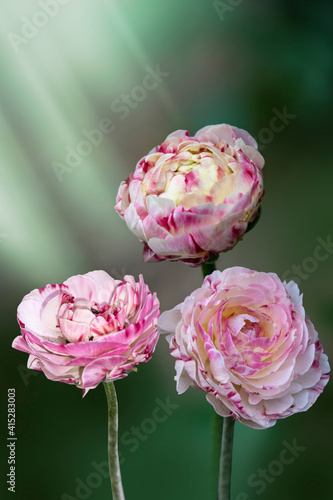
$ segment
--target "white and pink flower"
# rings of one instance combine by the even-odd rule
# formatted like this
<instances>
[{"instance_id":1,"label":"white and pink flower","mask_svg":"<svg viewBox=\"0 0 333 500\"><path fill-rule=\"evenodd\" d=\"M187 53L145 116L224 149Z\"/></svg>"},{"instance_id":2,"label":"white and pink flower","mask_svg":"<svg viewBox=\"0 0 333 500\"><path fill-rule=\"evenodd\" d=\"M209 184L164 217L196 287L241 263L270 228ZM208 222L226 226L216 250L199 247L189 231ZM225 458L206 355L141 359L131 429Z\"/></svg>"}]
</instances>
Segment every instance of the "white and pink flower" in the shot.
<instances>
[{"instance_id":1,"label":"white and pink flower","mask_svg":"<svg viewBox=\"0 0 333 500\"><path fill-rule=\"evenodd\" d=\"M262 168L265 162L257 149L257 143L246 131L224 124L205 127L197 132L194 137L189 137L187 131L179 130L170 134L162 144L154 149L139 161L134 172L119 187L115 208L131 230L144 244L143 257L145 261L154 262L168 259L175 261L180 260L194 266L203 264L210 256L233 248L246 231L249 224L254 221L258 214L260 201L263 195L263 183Z\"/></svg>"},{"instance_id":2,"label":"white and pink flower","mask_svg":"<svg viewBox=\"0 0 333 500\"><path fill-rule=\"evenodd\" d=\"M41 289L37 289L25 296L18 308L18 319L22 334L13 341L13 348L29 353L28 367L37 370L42 370L48 379L76 385L84 390L84 394L90 389L96 387L101 381L112 381L125 377L134 366L150 359L158 340L157 321L160 311L157 296L151 294L141 275L138 283L130 276L125 276L123 281L115 280L103 271L95 271L83 275L73 276L62 284L48 285Z\"/></svg>"},{"instance_id":3,"label":"white and pink flower","mask_svg":"<svg viewBox=\"0 0 333 500\"><path fill-rule=\"evenodd\" d=\"M172 356L176 358L176 377L178 393L183 393L191 385L207 392L207 399L214 407L217 413L223 416L230 416L253 428L266 428L275 424L277 420L308 409L316 400L328 382L330 367L313 325L305 314L299 289L294 282L282 283L276 274L253 271L239 266L222 271L215 271L204 280L202 287L196 290L175 308L162 314L158 322L160 332L172 332L168 338Z\"/></svg>"}]
</instances>

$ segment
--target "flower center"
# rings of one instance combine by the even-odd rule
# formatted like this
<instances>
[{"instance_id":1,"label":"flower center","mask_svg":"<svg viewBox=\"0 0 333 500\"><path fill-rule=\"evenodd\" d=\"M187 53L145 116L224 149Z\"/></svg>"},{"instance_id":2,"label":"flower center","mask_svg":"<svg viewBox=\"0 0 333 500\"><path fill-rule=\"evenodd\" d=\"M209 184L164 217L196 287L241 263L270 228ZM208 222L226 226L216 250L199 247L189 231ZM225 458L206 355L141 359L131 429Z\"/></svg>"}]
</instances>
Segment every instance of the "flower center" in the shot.
<instances>
[{"instance_id":1,"label":"flower center","mask_svg":"<svg viewBox=\"0 0 333 500\"><path fill-rule=\"evenodd\" d=\"M161 185L162 188L158 194L158 196L174 200L176 206L180 205L186 209L207 202L219 203L224 200L227 195L232 193L234 186L234 177L231 170L226 161L221 161L217 163L212 151L208 150L202 150L198 151L183 151L169 159L164 164L161 174L164 178L164 182Z\"/></svg>"},{"instance_id":2,"label":"flower center","mask_svg":"<svg viewBox=\"0 0 333 500\"><path fill-rule=\"evenodd\" d=\"M227 366L235 375L247 373L248 375L256 373L270 363L267 359L269 358L272 339L265 334L265 329L258 318L250 312L234 312L222 319L222 335L220 341L220 349L228 359Z\"/></svg>"},{"instance_id":3,"label":"flower center","mask_svg":"<svg viewBox=\"0 0 333 500\"><path fill-rule=\"evenodd\" d=\"M107 304L101 305L95 302L91 305L89 301L81 299L75 299L72 296L64 295L63 299L58 312L58 320L61 331L66 340L72 343L90 341L106 334L118 331L124 326L124 321L121 304L114 304L111 306Z\"/></svg>"}]
</instances>

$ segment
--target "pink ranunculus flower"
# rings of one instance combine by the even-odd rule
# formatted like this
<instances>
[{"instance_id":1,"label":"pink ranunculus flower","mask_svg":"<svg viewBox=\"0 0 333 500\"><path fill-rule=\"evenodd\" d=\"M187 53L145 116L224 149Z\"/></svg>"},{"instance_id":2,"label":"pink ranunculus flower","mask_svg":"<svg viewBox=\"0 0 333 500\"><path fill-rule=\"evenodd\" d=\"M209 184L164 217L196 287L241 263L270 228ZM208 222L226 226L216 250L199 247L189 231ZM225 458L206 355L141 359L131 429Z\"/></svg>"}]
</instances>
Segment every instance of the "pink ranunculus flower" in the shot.
<instances>
[{"instance_id":1,"label":"pink ranunculus flower","mask_svg":"<svg viewBox=\"0 0 333 500\"><path fill-rule=\"evenodd\" d=\"M73 276L62 284L48 285L41 289L37 289L25 296L18 308L18 319L22 334L13 341L13 348L29 353L28 367L37 370L42 370L48 379L76 385L84 390L84 395L90 389L94 388L102 381L112 381L125 377L134 366L150 359L158 340L157 322L160 312L158 298L150 292L141 275L137 284L132 276L125 276L123 281L114 279L103 271L94 271L83 275Z\"/></svg>"},{"instance_id":2,"label":"pink ranunculus flower","mask_svg":"<svg viewBox=\"0 0 333 500\"><path fill-rule=\"evenodd\" d=\"M253 428L266 428L274 425L276 420L306 410L314 403L328 381L330 368L314 326L305 314L299 289L294 282L282 283L276 274L253 271L240 267L233 267L222 272L216 271L206 277L201 288L196 290L175 308L162 314L158 322L160 331L173 332L168 338L172 356L176 358L176 377L178 394L183 393L191 385L207 392L207 399L214 407L217 413L223 416L230 416Z\"/></svg>"},{"instance_id":3,"label":"pink ranunculus flower","mask_svg":"<svg viewBox=\"0 0 333 500\"><path fill-rule=\"evenodd\" d=\"M245 233L249 224L255 220L259 212L259 204L263 194L263 183L262 168L264 164L263 158L257 150L257 143L246 131L224 124L205 127L198 131L194 137L189 137L187 131L179 130L171 133L161 145L155 148L138 162L135 170L119 187L115 208L131 230L144 244L143 259L149 263L168 259L174 261L180 260L194 266L200 265L209 259L210 255L231 249Z\"/></svg>"}]
</instances>

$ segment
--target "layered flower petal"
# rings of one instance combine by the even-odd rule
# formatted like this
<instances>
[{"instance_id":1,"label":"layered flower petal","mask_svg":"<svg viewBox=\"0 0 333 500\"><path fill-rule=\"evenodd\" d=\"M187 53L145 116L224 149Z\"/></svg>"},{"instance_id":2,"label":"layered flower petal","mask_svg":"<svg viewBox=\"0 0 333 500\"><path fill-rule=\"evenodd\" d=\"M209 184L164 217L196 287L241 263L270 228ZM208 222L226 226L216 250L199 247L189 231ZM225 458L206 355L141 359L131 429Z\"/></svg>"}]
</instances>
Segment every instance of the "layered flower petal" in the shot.
<instances>
[{"instance_id":1,"label":"layered flower petal","mask_svg":"<svg viewBox=\"0 0 333 500\"><path fill-rule=\"evenodd\" d=\"M160 312L158 298L149 290L141 275L138 283L130 276L125 276L123 281L116 280L103 271L94 271L84 275L74 276L61 285L48 285L40 290L34 290L24 298L18 308L18 320L21 330L21 335L14 339L12 346L17 349L29 353L28 367L38 370L42 370L49 379L74 384L84 389L84 395L90 389L95 387L103 380L110 381L125 377L135 365L149 360L158 341L157 320Z\"/></svg>"},{"instance_id":2,"label":"layered flower petal","mask_svg":"<svg viewBox=\"0 0 333 500\"><path fill-rule=\"evenodd\" d=\"M193 266L201 265L212 255L231 249L245 233L249 224L257 217L263 192L262 168L265 162L257 149L257 143L246 131L224 124L205 127L197 132L194 137L189 137L187 130L179 130L169 135L164 142L139 161L134 172L119 187L115 208L131 230L144 244L143 257L145 261L156 262L167 259L174 261L180 260Z\"/></svg>"},{"instance_id":3,"label":"layered flower petal","mask_svg":"<svg viewBox=\"0 0 333 500\"><path fill-rule=\"evenodd\" d=\"M191 384L207 393L207 399L221 416L230 416L249 426L256 428L266 428L275 424L277 420L308 409L316 400L328 381L330 368L313 325L305 313L299 289L294 282L282 283L276 274L253 271L242 267L233 267L222 272L215 271L204 279L203 285L172 310L162 313L158 322L160 332L169 333L168 340L172 356L176 358L176 377L178 393L183 393Z\"/></svg>"}]
</instances>

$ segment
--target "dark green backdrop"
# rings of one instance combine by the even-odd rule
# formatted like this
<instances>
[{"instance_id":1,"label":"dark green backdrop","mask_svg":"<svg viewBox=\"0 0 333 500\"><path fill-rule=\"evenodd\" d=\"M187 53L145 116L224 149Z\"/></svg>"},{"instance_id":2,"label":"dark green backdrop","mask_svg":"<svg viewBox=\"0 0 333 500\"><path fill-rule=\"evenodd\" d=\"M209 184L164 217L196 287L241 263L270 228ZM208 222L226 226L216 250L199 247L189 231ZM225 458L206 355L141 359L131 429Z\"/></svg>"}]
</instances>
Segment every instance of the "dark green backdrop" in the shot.
<instances>
[{"instance_id":1,"label":"dark green backdrop","mask_svg":"<svg viewBox=\"0 0 333 500\"><path fill-rule=\"evenodd\" d=\"M80 389L47 380L42 373L25 371L27 356L9 347L19 331L15 309L25 294L48 283L60 283L72 275L102 268L114 276L143 274L151 289L159 294L162 310L171 308L202 283L201 271L182 264L143 264L140 245L113 209L118 185L134 168L137 160L177 128L188 129L191 134L204 125L226 122L246 129L257 138L266 161L264 173L266 191L260 223L234 250L219 257L218 269L240 264L258 270L277 272L281 277L298 279L306 308L332 361L332 279L333 257L329 244L332 232L332 158L330 82L332 75L332 2L227 0L218 2L195 0L156 2L152 0L124 1L16 0L1 7L1 185L0 236L2 328L1 345L2 404L6 405L7 389L14 386L17 396L16 495L5 490L1 497L22 500L110 499L109 481L95 467L106 460L106 405L102 386L82 398ZM152 361L116 384L119 397L123 480L128 500L215 499L211 483L211 431L212 409L201 392L192 390L179 397L175 389L173 360L162 337ZM255 431L240 424L236 425L233 472L232 500L279 499L332 499L332 388L330 383L311 410L290 418L265 431ZM277 462L286 442L303 448L292 463L281 468ZM156 423L152 420L160 404L172 403L165 421ZM6 461L6 411L2 411L2 458ZM259 469L270 469L269 481L257 484ZM322 245L322 261L314 258L316 246ZM1 482L4 487L8 465L4 461ZM88 134L96 144L81 145ZM140 438L133 438L133 426L140 428ZM100 126L104 133L90 133Z\"/></svg>"}]
</instances>

